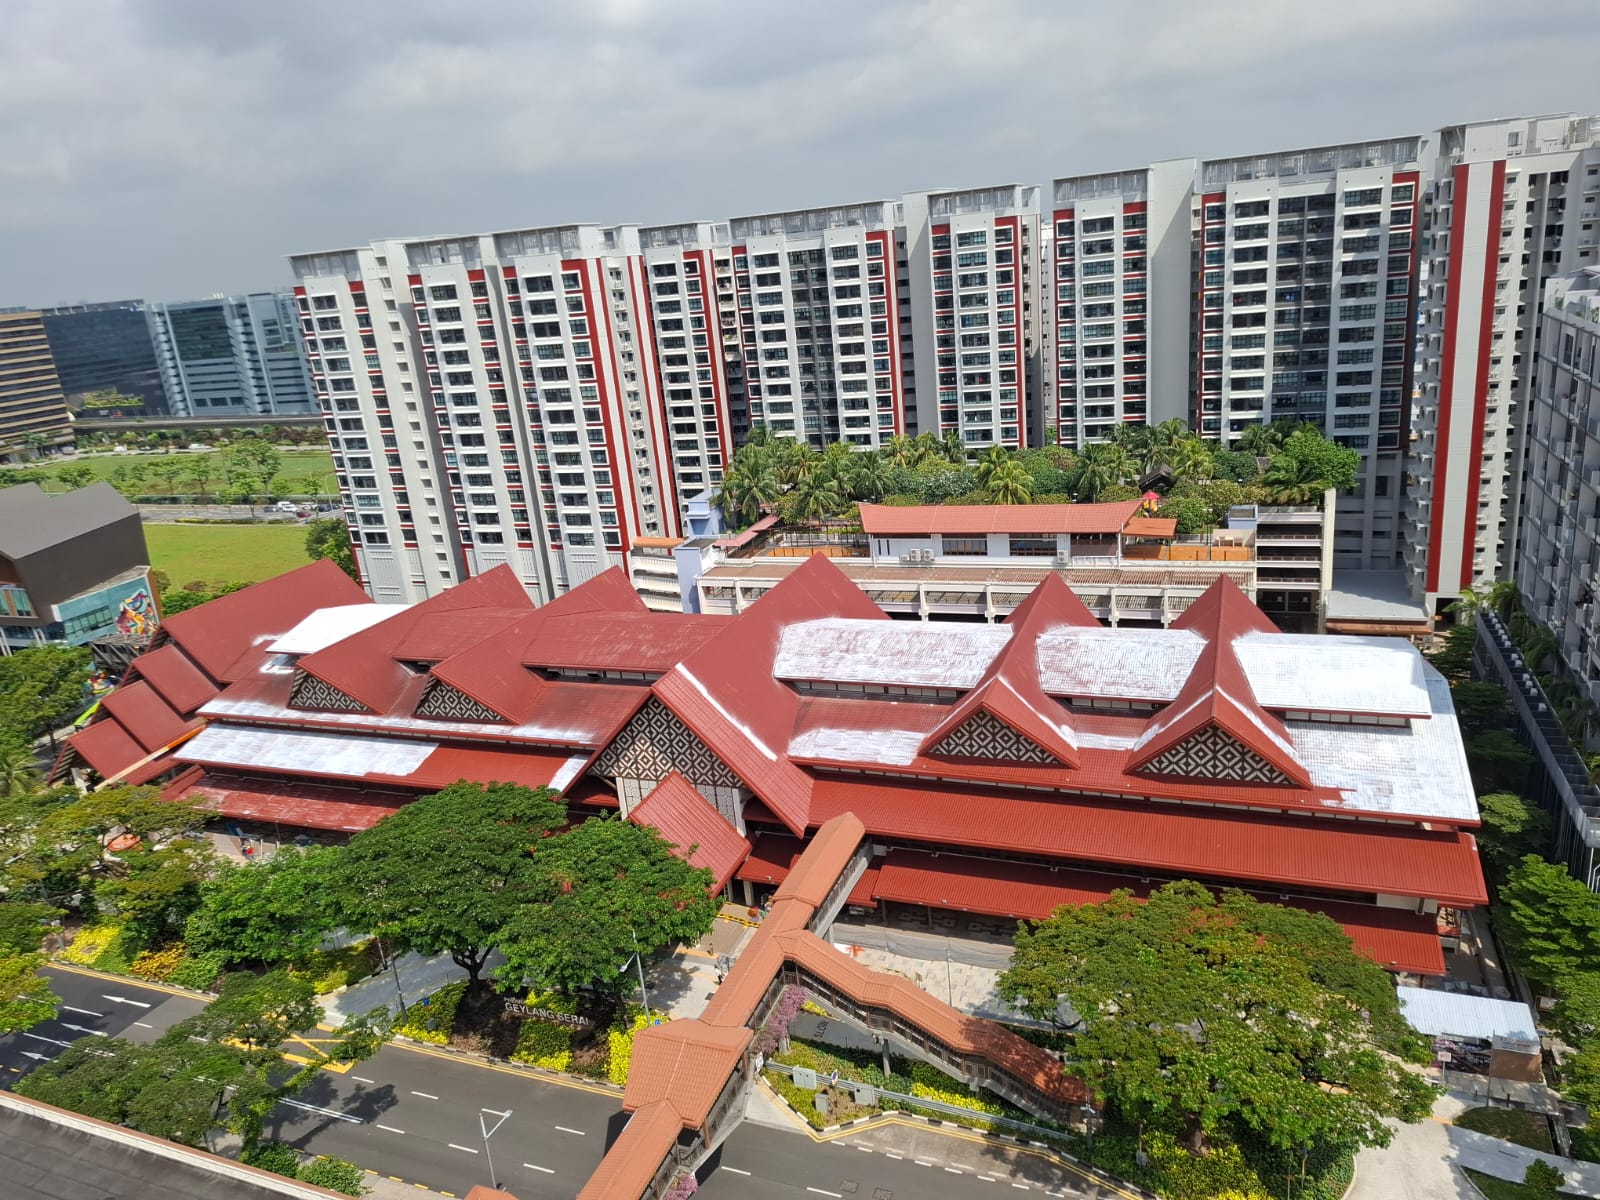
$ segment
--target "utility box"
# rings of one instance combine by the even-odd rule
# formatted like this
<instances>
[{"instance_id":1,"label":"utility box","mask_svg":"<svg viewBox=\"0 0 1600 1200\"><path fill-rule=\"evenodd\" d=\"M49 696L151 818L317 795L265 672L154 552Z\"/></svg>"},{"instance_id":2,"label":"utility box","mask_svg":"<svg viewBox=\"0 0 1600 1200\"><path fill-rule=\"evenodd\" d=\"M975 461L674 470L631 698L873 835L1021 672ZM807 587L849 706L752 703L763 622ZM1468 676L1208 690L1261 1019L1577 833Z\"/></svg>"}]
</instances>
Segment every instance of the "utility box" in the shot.
<instances>
[{"instance_id":1,"label":"utility box","mask_svg":"<svg viewBox=\"0 0 1600 1200\"><path fill-rule=\"evenodd\" d=\"M814 1091L818 1088L818 1079L816 1071L812 1068L795 1066L792 1070L792 1081L798 1087Z\"/></svg>"},{"instance_id":2,"label":"utility box","mask_svg":"<svg viewBox=\"0 0 1600 1200\"><path fill-rule=\"evenodd\" d=\"M877 1089L870 1085L855 1083L852 1087L852 1094L855 1105L866 1107L871 1107L877 1104Z\"/></svg>"}]
</instances>

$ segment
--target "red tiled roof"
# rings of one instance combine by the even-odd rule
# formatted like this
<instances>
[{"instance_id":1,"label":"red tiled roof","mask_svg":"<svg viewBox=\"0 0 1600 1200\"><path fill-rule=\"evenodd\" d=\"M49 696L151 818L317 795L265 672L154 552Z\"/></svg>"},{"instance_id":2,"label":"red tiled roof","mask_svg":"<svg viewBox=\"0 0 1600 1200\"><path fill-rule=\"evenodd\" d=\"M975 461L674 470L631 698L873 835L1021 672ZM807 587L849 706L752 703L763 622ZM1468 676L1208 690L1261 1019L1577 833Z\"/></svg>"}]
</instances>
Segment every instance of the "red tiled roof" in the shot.
<instances>
[{"instance_id":1,"label":"red tiled roof","mask_svg":"<svg viewBox=\"0 0 1600 1200\"><path fill-rule=\"evenodd\" d=\"M714 894L721 892L750 851L750 843L735 830L722 815L684 776L675 771L661 781L629 815L628 819L637 825L654 827L664 839L673 844L691 865L712 871L714 883L708 890Z\"/></svg>"},{"instance_id":2,"label":"red tiled roof","mask_svg":"<svg viewBox=\"0 0 1600 1200\"><path fill-rule=\"evenodd\" d=\"M638 1111L664 1100L676 1114L682 1128L701 1129L722 1089L741 1062L754 1033L743 1026L714 1026L695 1018L648 1026L635 1037L623 1104L624 1111Z\"/></svg>"},{"instance_id":3,"label":"red tiled roof","mask_svg":"<svg viewBox=\"0 0 1600 1200\"><path fill-rule=\"evenodd\" d=\"M1172 518L1146 517L1133 517L1123 529L1124 536L1131 537L1170 539L1176 535L1176 520Z\"/></svg>"},{"instance_id":4,"label":"red tiled roof","mask_svg":"<svg viewBox=\"0 0 1600 1200\"><path fill-rule=\"evenodd\" d=\"M166 790L167 797L199 796L206 807L227 818L277 823L297 828L355 832L369 828L417 797L411 794L383 791L370 792L211 772L190 783L180 780Z\"/></svg>"},{"instance_id":5,"label":"red tiled roof","mask_svg":"<svg viewBox=\"0 0 1600 1200\"><path fill-rule=\"evenodd\" d=\"M1361 952L1388 969L1426 975L1444 975L1446 968L1435 916L1402 909L1298 897L1284 897L1257 892L1260 899L1325 914L1339 924Z\"/></svg>"},{"instance_id":6,"label":"red tiled roof","mask_svg":"<svg viewBox=\"0 0 1600 1200\"><path fill-rule=\"evenodd\" d=\"M627 613L587 613L552 617L544 621L519 653L522 663L532 666L597 670L601 669L663 673L716 636L732 618L682 613L631 612Z\"/></svg>"},{"instance_id":7,"label":"red tiled roof","mask_svg":"<svg viewBox=\"0 0 1600 1200\"><path fill-rule=\"evenodd\" d=\"M726 549L738 548L747 544L762 532L773 527L780 519L778 515L770 515L760 519L739 534L713 542L716 547Z\"/></svg>"},{"instance_id":8,"label":"red tiled roof","mask_svg":"<svg viewBox=\"0 0 1600 1200\"><path fill-rule=\"evenodd\" d=\"M773 901L796 900L814 909L820 907L854 856L865 833L864 824L853 813L843 813L827 821L808 841L801 859L780 885Z\"/></svg>"},{"instance_id":9,"label":"red tiled roof","mask_svg":"<svg viewBox=\"0 0 1600 1200\"><path fill-rule=\"evenodd\" d=\"M178 715L147 682L140 681L120 686L101 700L101 708L134 738L146 753L154 752L168 745L195 726Z\"/></svg>"},{"instance_id":10,"label":"red tiled roof","mask_svg":"<svg viewBox=\"0 0 1600 1200\"><path fill-rule=\"evenodd\" d=\"M1115 534L1122 531L1143 505L1142 499L1108 503L1016 505L936 505L896 506L865 504L859 505L863 530L868 536L924 536L934 534L978 535L991 533L1012 534Z\"/></svg>"},{"instance_id":11,"label":"red tiled roof","mask_svg":"<svg viewBox=\"0 0 1600 1200\"><path fill-rule=\"evenodd\" d=\"M486 606L432 614L426 622L412 625L401 633L387 650L396 661L438 663L486 641L492 641L502 633L534 612L532 602L524 595L525 603L520 605Z\"/></svg>"},{"instance_id":12,"label":"red tiled roof","mask_svg":"<svg viewBox=\"0 0 1600 1200\"><path fill-rule=\"evenodd\" d=\"M1458 831L1434 831L1393 823L1280 816L1197 805L1160 805L1073 795L1012 792L917 782L889 783L819 778L812 794L811 818L817 822L852 811L871 833L926 844L941 844L1141 867L1158 872L1220 880L1254 881L1340 891L1424 897L1469 907L1487 902L1473 837Z\"/></svg>"},{"instance_id":13,"label":"red tiled roof","mask_svg":"<svg viewBox=\"0 0 1600 1200\"><path fill-rule=\"evenodd\" d=\"M67 740L73 751L103 778L110 779L145 757L147 753L119 722L113 719L98 720L68 736Z\"/></svg>"},{"instance_id":14,"label":"red tiled roof","mask_svg":"<svg viewBox=\"0 0 1600 1200\"><path fill-rule=\"evenodd\" d=\"M180 715L191 715L219 691L175 644L169 643L133 659L123 679L123 687L136 679L143 679Z\"/></svg>"},{"instance_id":15,"label":"red tiled roof","mask_svg":"<svg viewBox=\"0 0 1600 1200\"><path fill-rule=\"evenodd\" d=\"M578 1200L638 1200L651 1185L662 1163L675 1146L682 1128L681 1120L669 1101L662 1099L636 1110L578 1194Z\"/></svg>"},{"instance_id":16,"label":"red tiled roof","mask_svg":"<svg viewBox=\"0 0 1600 1200\"><path fill-rule=\"evenodd\" d=\"M1038 670L1037 639L1042 632L1059 625L1096 626L1100 624L1060 576L1047 575L1006 620L1014 633L988 666L978 684L950 709L949 715L925 737L920 751L925 755L980 710L1007 726L1066 766L1077 767L1080 757L1070 733L1072 722L1065 709L1042 690Z\"/></svg>"},{"instance_id":17,"label":"red tiled roof","mask_svg":"<svg viewBox=\"0 0 1600 1200\"><path fill-rule=\"evenodd\" d=\"M325 558L162 620L161 632L214 681L227 682L253 672L266 655L265 646L319 608L370 603L364 591L330 561Z\"/></svg>"},{"instance_id":18,"label":"red tiled roof","mask_svg":"<svg viewBox=\"0 0 1600 1200\"><path fill-rule=\"evenodd\" d=\"M1202 731L1214 728L1243 745L1296 785L1308 790L1312 785L1308 771L1295 754L1289 734L1280 721L1259 705L1234 648L1234 639L1252 632L1276 633L1276 628L1228 577L1222 577L1173 623L1172 628L1194 631L1207 641L1175 701L1150 720L1145 733L1128 758L1127 769L1133 773Z\"/></svg>"},{"instance_id":19,"label":"red tiled roof","mask_svg":"<svg viewBox=\"0 0 1600 1200\"><path fill-rule=\"evenodd\" d=\"M786 878L793 865L805 848L805 841L796 837L772 833L761 833L754 841L751 852L736 872L736 878L756 883L779 884Z\"/></svg>"},{"instance_id":20,"label":"red tiled roof","mask_svg":"<svg viewBox=\"0 0 1600 1200\"><path fill-rule=\"evenodd\" d=\"M783 626L797 621L830 616L890 619L823 556L814 556L721 629L720 633L652 685L655 694L798 835L805 828L811 777L790 762L786 752L800 703L798 695L770 674Z\"/></svg>"}]
</instances>

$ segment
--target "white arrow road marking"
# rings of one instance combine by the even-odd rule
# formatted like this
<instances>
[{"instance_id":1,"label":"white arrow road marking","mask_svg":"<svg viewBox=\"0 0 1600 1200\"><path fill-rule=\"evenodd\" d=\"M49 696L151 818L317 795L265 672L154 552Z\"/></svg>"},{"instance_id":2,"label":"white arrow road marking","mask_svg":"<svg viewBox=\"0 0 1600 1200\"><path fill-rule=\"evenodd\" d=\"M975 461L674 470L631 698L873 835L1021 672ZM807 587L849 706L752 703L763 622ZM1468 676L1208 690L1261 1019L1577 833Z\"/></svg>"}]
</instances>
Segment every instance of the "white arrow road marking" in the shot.
<instances>
[{"instance_id":1,"label":"white arrow road marking","mask_svg":"<svg viewBox=\"0 0 1600 1200\"><path fill-rule=\"evenodd\" d=\"M64 1028L89 1035L107 1037L108 1035L104 1032L79 1025L62 1022Z\"/></svg>"},{"instance_id":2,"label":"white arrow road marking","mask_svg":"<svg viewBox=\"0 0 1600 1200\"><path fill-rule=\"evenodd\" d=\"M20 1051L24 1056L39 1061L45 1062L52 1061L51 1056L44 1055L29 1051Z\"/></svg>"},{"instance_id":3,"label":"white arrow road marking","mask_svg":"<svg viewBox=\"0 0 1600 1200\"><path fill-rule=\"evenodd\" d=\"M61 1008L65 1011L71 1012L103 1018L107 1016L107 1014L63 1004Z\"/></svg>"},{"instance_id":4,"label":"white arrow road marking","mask_svg":"<svg viewBox=\"0 0 1600 1200\"><path fill-rule=\"evenodd\" d=\"M152 1004L116 995L102 994L102 997L116 1003L132 1005L147 1009L153 1007Z\"/></svg>"},{"instance_id":5,"label":"white arrow road marking","mask_svg":"<svg viewBox=\"0 0 1600 1200\"><path fill-rule=\"evenodd\" d=\"M63 1047L70 1047L71 1043L50 1038L24 1031L23 1036L36 1040Z\"/></svg>"},{"instance_id":6,"label":"white arrow road marking","mask_svg":"<svg viewBox=\"0 0 1600 1200\"><path fill-rule=\"evenodd\" d=\"M334 1110L313 1105L290 1099L280 1099L279 1103L295 1108L336 1118L351 1123L363 1123L359 1118Z\"/></svg>"}]
</instances>

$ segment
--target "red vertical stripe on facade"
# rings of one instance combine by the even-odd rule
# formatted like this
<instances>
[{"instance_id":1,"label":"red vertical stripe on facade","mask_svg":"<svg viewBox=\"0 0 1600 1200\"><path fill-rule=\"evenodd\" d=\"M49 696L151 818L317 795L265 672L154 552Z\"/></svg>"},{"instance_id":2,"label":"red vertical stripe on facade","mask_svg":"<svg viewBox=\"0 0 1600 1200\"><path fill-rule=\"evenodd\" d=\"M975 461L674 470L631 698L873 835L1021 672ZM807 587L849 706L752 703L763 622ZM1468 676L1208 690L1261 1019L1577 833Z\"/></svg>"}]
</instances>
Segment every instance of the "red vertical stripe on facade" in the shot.
<instances>
[{"instance_id":1,"label":"red vertical stripe on facade","mask_svg":"<svg viewBox=\"0 0 1600 1200\"><path fill-rule=\"evenodd\" d=\"M628 263L629 282L638 323L637 342L637 357L642 362L644 371L654 382L654 419L650 422L656 454L664 479L658 479L658 492L664 490L667 494L658 496L658 505L664 509L664 532L674 537L681 532L677 505L678 489L675 460L666 454L663 442L670 419L667 400L660 371L655 338L654 317L646 280L642 277L643 265L639 258L630 257Z\"/></svg>"},{"instance_id":2,"label":"red vertical stripe on facade","mask_svg":"<svg viewBox=\"0 0 1600 1200\"><path fill-rule=\"evenodd\" d=\"M883 250L884 274L888 316L888 328L891 351L890 358L892 372L893 430L896 435L906 433L906 405L904 393L899 330L899 306L896 255L891 234L888 230L866 233L867 242L880 244ZM874 439L881 439L882 428L874 425ZM873 418L876 423L877 415L875 410Z\"/></svg>"},{"instance_id":3,"label":"red vertical stripe on facade","mask_svg":"<svg viewBox=\"0 0 1600 1200\"><path fill-rule=\"evenodd\" d=\"M1025 347L1026 329L1023 310L1023 274L1025 268L1020 216L996 219L996 227L1008 227L1012 230L1014 302L1012 308L1018 362L1017 367L1016 406L1018 414L1016 448L1025 448L1028 444L1026 370L1027 353ZM995 383L996 397L1000 385Z\"/></svg>"},{"instance_id":4,"label":"red vertical stripe on facade","mask_svg":"<svg viewBox=\"0 0 1600 1200\"><path fill-rule=\"evenodd\" d=\"M716 286L714 253L706 251L686 252L686 258L691 258L699 264L706 309L708 347L712 353L712 386L718 418L718 440L721 456L721 468L725 470L732 457L729 403L724 384L724 369L720 306Z\"/></svg>"},{"instance_id":5,"label":"red vertical stripe on facade","mask_svg":"<svg viewBox=\"0 0 1600 1200\"><path fill-rule=\"evenodd\" d=\"M1446 319L1442 343L1432 510L1429 537L1429 558L1425 583L1426 592L1437 593L1439 581L1439 556L1443 541L1445 514L1443 500L1448 487L1449 436L1453 419L1453 373L1457 324L1462 318L1459 308L1464 231L1467 211L1467 188L1471 167L1463 163L1454 168L1452 179L1452 209L1448 263Z\"/></svg>"},{"instance_id":6,"label":"red vertical stripe on facade","mask_svg":"<svg viewBox=\"0 0 1600 1200\"><path fill-rule=\"evenodd\" d=\"M595 365L595 380L610 463L610 473L616 486L612 489L614 494L625 491L633 513L633 530L642 526L631 457L627 452L620 410L614 405L602 366L614 363L612 348L614 344L608 308L596 306L593 299L594 291L590 278L591 270L603 270L603 264L596 260L562 261L562 271L577 271L589 321L592 354L591 363ZM631 551L630 526L619 517L622 505L618 502L620 554L625 556ZM611 548L604 546L604 526L594 526L600 538L599 547L609 553ZM602 338L606 357L601 357ZM563 546L565 542L565 530L563 525Z\"/></svg>"},{"instance_id":7,"label":"red vertical stripe on facade","mask_svg":"<svg viewBox=\"0 0 1600 1200\"><path fill-rule=\"evenodd\" d=\"M1482 460L1488 392L1488 379L1493 338L1493 313L1496 288L1500 238L1499 234L1507 163L1501 158L1494 163L1489 195L1485 247L1484 272L1479 313L1479 345L1472 407L1473 435L1463 535L1470 544L1463 552L1460 587L1471 586L1473 573L1473 557L1476 547L1476 518L1481 490Z\"/></svg>"}]
</instances>

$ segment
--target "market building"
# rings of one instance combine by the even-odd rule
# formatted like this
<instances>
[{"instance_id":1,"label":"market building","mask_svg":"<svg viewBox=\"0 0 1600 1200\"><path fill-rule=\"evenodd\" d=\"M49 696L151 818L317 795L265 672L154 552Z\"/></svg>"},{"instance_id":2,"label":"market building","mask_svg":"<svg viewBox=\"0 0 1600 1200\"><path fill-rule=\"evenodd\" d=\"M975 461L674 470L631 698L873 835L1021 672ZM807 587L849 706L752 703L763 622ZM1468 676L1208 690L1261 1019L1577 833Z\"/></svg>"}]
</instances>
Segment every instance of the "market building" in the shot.
<instances>
[{"instance_id":1,"label":"market building","mask_svg":"<svg viewBox=\"0 0 1600 1200\"><path fill-rule=\"evenodd\" d=\"M1441 974L1454 912L1486 901L1473 833L1479 819L1447 684L1404 640L1284 634L1224 576L1165 627L1106 628L1058 577L1046 576L1000 625L894 621L826 557L815 556L737 615L651 612L617 569L536 608L510 569L497 569L414 605L376 605L321 563L175 617L94 722L72 738L59 771L164 785L172 798L199 795L233 829L267 841L347 835L458 779L555 788L576 814L617 811L696 851L740 902L763 903L821 825L846 813L861 821L872 858L847 898L856 915L933 927L1045 917L1056 907L1187 877L1330 915L1367 954L1396 972Z\"/></svg>"}]
</instances>

